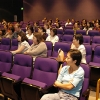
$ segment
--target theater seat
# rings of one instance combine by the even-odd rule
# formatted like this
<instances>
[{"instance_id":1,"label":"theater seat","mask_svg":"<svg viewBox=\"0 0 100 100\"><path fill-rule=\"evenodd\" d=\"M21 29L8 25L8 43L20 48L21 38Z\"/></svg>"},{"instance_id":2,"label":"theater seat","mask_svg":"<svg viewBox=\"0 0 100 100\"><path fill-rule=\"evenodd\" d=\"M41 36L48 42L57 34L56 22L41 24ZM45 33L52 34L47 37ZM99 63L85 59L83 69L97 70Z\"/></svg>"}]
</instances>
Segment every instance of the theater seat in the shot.
<instances>
[{"instance_id":1,"label":"theater seat","mask_svg":"<svg viewBox=\"0 0 100 100\"><path fill-rule=\"evenodd\" d=\"M46 92L47 94L47 89L53 86L53 84L55 81L57 77L58 67L58 62L56 60L48 58L36 58L36 59L33 72L32 73L32 79L26 78L24 79L21 85L21 94L22 100L34 100L32 99L36 100L40 100L40 97Z\"/></svg>"}]
</instances>

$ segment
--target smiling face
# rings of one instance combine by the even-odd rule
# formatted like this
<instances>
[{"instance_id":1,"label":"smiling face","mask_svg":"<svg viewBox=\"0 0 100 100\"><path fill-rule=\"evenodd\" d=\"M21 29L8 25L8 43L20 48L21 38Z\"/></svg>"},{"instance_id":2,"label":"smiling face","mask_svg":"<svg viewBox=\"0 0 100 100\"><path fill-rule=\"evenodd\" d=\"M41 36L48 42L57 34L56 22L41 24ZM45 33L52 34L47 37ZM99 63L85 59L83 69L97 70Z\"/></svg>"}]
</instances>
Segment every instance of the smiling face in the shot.
<instances>
[{"instance_id":1,"label":"smiling face","mask_svg":"<svg viewBox=\"0 0 100 100\"><path fill-rule=\"evenodd\" d=\"M68 66L69 65L70 66L75 65L76 61L77 60L73 60L70 55L70 53L67 53L67 56L65 60Z\"/></svg>"}]
</instances>

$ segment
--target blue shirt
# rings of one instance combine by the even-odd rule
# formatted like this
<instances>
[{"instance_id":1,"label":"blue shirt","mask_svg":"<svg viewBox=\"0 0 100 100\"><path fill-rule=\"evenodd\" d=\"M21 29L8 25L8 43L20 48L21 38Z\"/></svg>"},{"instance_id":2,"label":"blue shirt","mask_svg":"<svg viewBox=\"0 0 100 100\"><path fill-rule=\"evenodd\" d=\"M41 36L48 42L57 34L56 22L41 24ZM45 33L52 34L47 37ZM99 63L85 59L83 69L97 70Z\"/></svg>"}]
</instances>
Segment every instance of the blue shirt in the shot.
<instances>
[{"instance_id":1,"label":"blue shirt","mask_svg":"<svg viewBox=\"0 0 100 100\"><path fill-rule=\"evenodd\" d=\"M61 90L69 94L71 94L77 97L81 96L80 95L80 92L82 88L82 84L84 79L84 71L82 67L80 65L79 68L77 70L70 74L69 75L69 71L68 71L70 66L64 66L61 71L57 79L57 81L58 81L64 84L65 83L69 82L74 85L74 88L70 90L66 90L62 89Z\"/></svg>"}]
</instances>

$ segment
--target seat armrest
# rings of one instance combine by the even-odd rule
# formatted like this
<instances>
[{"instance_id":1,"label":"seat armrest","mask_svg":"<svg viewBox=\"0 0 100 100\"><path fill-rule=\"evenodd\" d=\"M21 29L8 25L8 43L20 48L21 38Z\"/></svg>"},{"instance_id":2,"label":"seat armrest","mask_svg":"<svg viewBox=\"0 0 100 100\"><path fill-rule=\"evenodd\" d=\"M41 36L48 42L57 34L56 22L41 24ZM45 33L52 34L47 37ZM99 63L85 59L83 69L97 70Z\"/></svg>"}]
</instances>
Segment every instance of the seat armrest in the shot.
<instances>
[{"instance_id":1,"label":"seat armrest","mask_svg":"<svg viewBox=\"0 0 100 100\"><path fill-rule=\"evenodd\" d=\"M53 93L57 93L58 92L58 88L53 86L53 85L50 86L46 88L42 89L41 90L42 94Z\"/></svg>"},{"instance_id":2,"label":"seat armrest","mask_svg":"<svg viewBox=\"0 0 100 100\"><path fill-rule=\"evenodd\" d=\"M99 68L100 68L100 63L98 63L90 62L89 65L90 67Z\"/></svg>"},{"instance_id":3,"label":"seat armrest","mask_svg":"<svg viewBox=\"0 0 100 100\"><path fill-rule=\"evenodd\" d=\"M22 81L25 83L30 85L31 86L39 88L37 89L42 89L47 87L47 84L36 80L28 79L30 78L26 78Z\"/></svg>"}]
</instances>

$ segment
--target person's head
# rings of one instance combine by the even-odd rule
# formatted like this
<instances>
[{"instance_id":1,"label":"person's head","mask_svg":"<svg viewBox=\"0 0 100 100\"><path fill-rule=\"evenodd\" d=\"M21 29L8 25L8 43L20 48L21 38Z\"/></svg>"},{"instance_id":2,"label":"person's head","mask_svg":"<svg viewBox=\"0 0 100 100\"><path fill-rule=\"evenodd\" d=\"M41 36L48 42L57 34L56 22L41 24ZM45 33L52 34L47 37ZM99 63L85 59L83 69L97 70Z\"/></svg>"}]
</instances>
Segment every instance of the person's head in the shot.
<instances>
[{"instance_id":1,"label":"person's head","mask_svg":"<svg viewBox=\"0 0 100 100\"><path fill-rule=\"evenodd\" d=\"M9 33L12 34L13 34L15 30L13 26L12 26L7 29L9 29Z\"/></svg>"},{"instance_id":2,"label":"person's head","mask_svg":"<svg viewBox=\"0 0 100 100\"><path fill-rule=\"evenodd\" d=\"M52 20L51 18L48 22L49 25L52 25Z\"/></svg>"},{"instance_id":3,"label":"person's head","mask_svg":"<svg viewBox=\"0 0 100 100\"><path fill-rule=\"evenodd\" d=\"M67 19L68 24L70 21L70 19Z\"/></svg>"},{"instance_id":4,"label":"person's head","mask_svg":"<svg viewBox=\"0 0 100 100\"><path fill-rule=\"evenodd\" d=\"M14 27L16 32L18 32L22 29L21 28L20 24L15 24L15 26Z\"/></svg>"},{"instance_id":5,"label":"person's head","mask_svg":"<svg viewBox=\"0 0 100 100\"><path fill-rule=\"evenodd\" d=\"M46 31L44 27L38 27L38 31L39 33L43 33L44 32L45 34Z\"/></svg>"},{"instance_id":6,"label":"person's head","mask_svg":"<svg viewBox=\"0 0 100 100\"><path fill-rule=\"evenodd\" d=\"M7 30L8 29L8 25L6 24L2 25L4 26L4 30Z\"/></svg>"},{"instance_id":7,"label":"person's head","mask_svg":"<svg viewBox=\"0 0 100 100\"><path fill-rule=\"evenodd\" d=\"M18 32L18 39L17 37L18 41L21 41L19 42L27 41L28 43L28 39L25 33L24 32L20 32L19 34Z\"/></svg>"},{"instance_id":8,"label":"person's head","mask_svg":"<svg viewBox=\"0 0 100 100\"><path fill-rule=\"evenodd\" d=\"M43 41L43 38L41 33L37 32L35 32L33 36L33 42L34 44L38 44Z\"/></svg>"},{"instance_id":9,"label":"person's head","mask_svg":"<svg viewBox=\"0 0 100 100\"><path fill-rule=\"evenodd\" d=\"M75 45L79 45L83 44L83 35L81 34L75 34L73 37L73 44Z\"/></svg>"},{"instance_id":10,"label":"person's head","mask_svg":"<svg viewBox=\"0 0 100 100\"><path fill-rule=\"evenodd\" d=\"M38 22L34 22L34 27L37 27L38 26Z\"/></svg>"},{"instance_id":11,"label":"person's head","mask_svg":"<svg viewBox=\"0 0 100 100\"><path fill-rule=\"evenodd\" d=\"M100 23L95 23L95 27L98 28L100 27L99 24Z\"/></svg>"},{"instance_id":12,"label":"person's head","mask_svg":"<svg viewBox=\"0 0 100 100\"><path fill-rule=\"evenodd\" d=\"M60 28L61 26L61 24L60 23L56 23L56 28Z\"/></svg>"},{"instance_id":13,"label":"person's head","mask_svg":"<svg viewBox=\"0 0 100 100\"><path fill-rule=\"evenodd\" d=\"M28 33L31 34L34 32L33 27L32 26L28 26Z\"/></svg>"},{"instance_id":14,"label":"person's head","mask_svg":"<svg viewBox=\"0 0 100 100\"><path fill-rule=\"evenodd\" d=\"M74 28L78 28L79 27L77 22L75 22L74 27Z\"/></svg>"},{"instance_id":15,"label":"person's head","mask_svg":"<svg viewBox=\"0 0 100 100\"><path fill-rule=\"evenodd\" d=\"M44 24L44 28L47 29L49 29L49 25L48 24Z\"/></svg>"},{"instance_id":16,"label":"person's head","mask_svg":"<svg viewBox=\"0 0 100 100\"><path fill-rule=\"evenodd\" d=\"M53 38L56 34L57 36L57 29L55 28L51 28L50 30L50 34Z\"/></svg>"},{"instance_id":17,"label":"person's head","mask_svg":"<svg viewBox=\"0 0 100 100\"><path fill-rule=\"evenodd\" d=\"M82 21L82 24L86 24L87 22L84 18Z\"/></svg>"},{"instance_id":18,"label":"person's head","mask_svg":"<svg viewBox=\"0 0 100 100\"><path fill-rule=\"evenodd\" d=\"M81 52L78 50L74 49L70 49L67 54L67 56L65 60L67 63L67 65L72 66L74 65L79 66L81 62L82 56Z\"/></svg>"},{"instance_id":19,"label":"person's head","mask_svg":"<svg viewBox=\"0 0 100 100\"><path fill-rule=\"evenodd\" d=\"M71 21L73 24L75 22L74 18L72 18Z\"/></svg>"},{"instance_id":20,"label":"person's head","mask_svg":"<svg viewBox=\"0 0 100 100\"><path fill-rule=\"evenodd\" d=\"M90 23L88 22L87 21L87 26L90 27Z\"/></svg>"}]
</instances>

